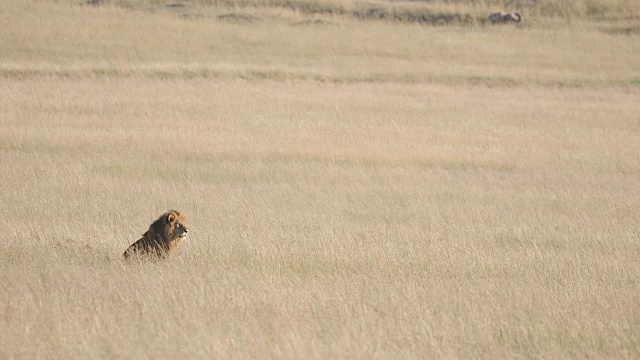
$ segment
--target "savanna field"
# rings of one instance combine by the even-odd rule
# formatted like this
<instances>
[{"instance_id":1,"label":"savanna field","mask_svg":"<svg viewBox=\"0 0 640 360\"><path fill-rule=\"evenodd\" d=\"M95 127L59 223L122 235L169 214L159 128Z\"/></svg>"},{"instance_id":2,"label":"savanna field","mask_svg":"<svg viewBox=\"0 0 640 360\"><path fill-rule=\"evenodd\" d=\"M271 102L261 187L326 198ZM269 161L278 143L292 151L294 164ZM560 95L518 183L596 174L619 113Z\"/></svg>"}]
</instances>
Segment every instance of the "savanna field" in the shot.
<instances>
[{"instance_id":1,"label":"savanna field","mask_svg":"<svg viewBox=\"0 0 640 360\"><path fill-rule=\"evenodd\" d=\"M0 359L136 358L273 359L517 359L600 358L633 359L640 358L640 3L629 0L448 1L218 0L91 0L7 0L0 2L0 200L4 236L0 248ZM186 214L189 235L175 256L156 262L124 261L121 254L163 213L172 208ZM485 18L494 11L516 11L524 15L524 24L490 25Z\"/></svg>"}]
</instances>

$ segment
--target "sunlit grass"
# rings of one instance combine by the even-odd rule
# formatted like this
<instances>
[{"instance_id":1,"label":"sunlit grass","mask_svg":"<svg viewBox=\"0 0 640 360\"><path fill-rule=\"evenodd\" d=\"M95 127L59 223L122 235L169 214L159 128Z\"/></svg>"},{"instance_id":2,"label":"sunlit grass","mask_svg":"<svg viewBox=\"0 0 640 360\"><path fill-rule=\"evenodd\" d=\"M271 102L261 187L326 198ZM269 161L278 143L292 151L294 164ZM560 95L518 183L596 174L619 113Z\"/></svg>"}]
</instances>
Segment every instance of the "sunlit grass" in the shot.
<instances>
[{"instance_id":1,"label":"sunlit grass","mask_svg":"<svg viewBox=\"0 0 640 360\"><path fill-rule=\"evenodd\" d=\"M298 0L186 1L172 8L159 1L104 1L96 7L72 1L10 1L0 2L0 206L5 240L0 247L0 358L569 358L638 358L639 309L640 133L638 129L640 45L634 32L617 32L634 26L635 1L545 2L527 12L526 27L488 27L479 20L499 2L351 2ZM123 263L120 255L162 212L175 208L187 215L190 236L176 257L161 262ZM474 22L432 26L401 19L359 18L353 14L370 6L407 12L436 11L473 16Z\"/></svg>"},{"instance_id":2,"label":"sunlit grass","mask_svg":"<svg viewBox=\"0 0 640 360\"><path fill-rule=\"evenodd\" d=\"M0 88L2 123L2 213L10 240L3 245L1 281L4 285L3 353L9 356L100 357L128 356L347 357L404 357L631 356L638 352L635 328L637 300L637 177L639 173L636 90L625 89L555 89L455 87L441 85L339 84L188 80L105 79L5 80ZM155 264L123 264L119 257L129 243L136 240L159 213L175 207L187 214L192 235L175 259Z\"/></svg>"}]
</instances>

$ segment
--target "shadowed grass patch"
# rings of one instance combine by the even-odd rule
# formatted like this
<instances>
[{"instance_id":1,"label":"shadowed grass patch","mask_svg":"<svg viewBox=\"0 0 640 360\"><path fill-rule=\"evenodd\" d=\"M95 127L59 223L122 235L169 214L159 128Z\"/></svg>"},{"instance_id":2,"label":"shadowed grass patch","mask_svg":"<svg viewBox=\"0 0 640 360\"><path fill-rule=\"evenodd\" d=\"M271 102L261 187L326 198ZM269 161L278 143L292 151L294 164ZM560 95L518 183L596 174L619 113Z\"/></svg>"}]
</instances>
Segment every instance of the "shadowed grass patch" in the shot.
<instances>
[{"instance_id":1,"label":"shadowed grass patch","mask_svg":"<svg viewBox=\"0 0 640 360\"><path fill-rule=\"evenodd\" d=\"M137 66L128 65L103 67L69 66L14 65L0 64L0 78L30 79L35 78L67 78L72 79L95 78L144 78L168 80L177 79L240 79L248 81L305 81L340 84L377 83L438 84L483 86L492 87L515 87L532 86L555 87L577 87L596 88L605 86L632 87L638 86L638 79L634 77L613 79L600 78L596 79L580 76L560 80L543 78L507 76L488 76L457 74L439 74L417 73L413 74L372 72L365 74L359 74L311 69L297 69L270 67L258 68L235 66L213 66L201 64L153 64Z\"/></svg>"},{"instance_id":2,"label":"shadowed grass patch","mask_svg":"<svg viewBox=\"0 0 640 360\"><path fill-rule=\"evenodd\" d=\"M339 155L329 156L318 153L241 153L237 152L207 155L187 154L180 157L181 161L168 163L161 157L156 159L152 154L151 161L143 163L134 163L128 164L117 162L108 165L98 166L93 169L99 174L123 177L138 177L156 179L173 180L187 177L208 183L247 183L266 182L270 183L284 181L285 177L273 171L261 172L277 165L285 169L290 166L303 167L338 167L348 169L366 168L371 169L382 169L403 168L465 170L481 169L494 171L507 172L516 170L517 165L506 162L499 162L480 158L476 159L452 158L453 159L417 157L413 158L392 158L381 156L351 155ZM232 170L238 165L245 166L252 163L254 171L246 171L236 172Z\"/></svg>"}]
</instances>

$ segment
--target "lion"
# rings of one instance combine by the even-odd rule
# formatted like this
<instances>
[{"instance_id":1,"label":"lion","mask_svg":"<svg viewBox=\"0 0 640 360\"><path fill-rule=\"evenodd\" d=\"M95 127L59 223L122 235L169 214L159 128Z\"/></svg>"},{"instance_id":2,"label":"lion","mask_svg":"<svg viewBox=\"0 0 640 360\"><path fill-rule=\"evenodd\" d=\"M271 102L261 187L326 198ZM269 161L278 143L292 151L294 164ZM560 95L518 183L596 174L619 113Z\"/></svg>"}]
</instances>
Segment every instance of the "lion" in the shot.
<instances>
[{"instance_id":1,"label":"lion","mask_svg":"<svg viewBox=\"0 0 640 360\"><path fill-rule=\"evenodd\" d=\"M142 255L163 258L176 252L178 247L182 241L187 238L188 230L184 224L185 218L179 211L171 210L161 216L151 224L147 232L143 234L141 239L130 245L128 249L122 254L126 260L132 256L140 256Z\"/></svg>"}]
</instances>

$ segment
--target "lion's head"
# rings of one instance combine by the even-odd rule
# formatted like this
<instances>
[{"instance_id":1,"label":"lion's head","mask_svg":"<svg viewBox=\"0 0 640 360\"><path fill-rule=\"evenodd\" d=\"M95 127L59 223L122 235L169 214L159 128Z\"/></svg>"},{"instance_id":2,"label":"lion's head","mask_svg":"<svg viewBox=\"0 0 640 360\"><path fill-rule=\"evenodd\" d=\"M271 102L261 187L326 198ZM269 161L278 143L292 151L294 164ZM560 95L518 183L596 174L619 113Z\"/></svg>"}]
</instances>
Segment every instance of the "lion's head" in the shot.
<instances>
[{"instance_id":1,"label":"lion's head","mask_svg":"<svg viewBox=\"0 0 640 360\"><path fill-rule=\"evenodd\" d=\"M179 211L172 210L160 216L160 217L150 225L149 231L155 234L160 239L168 243L176 240L177 239L183 239L187 237L188 231L187 227L185 225L185 218Z\"/></svg>"}]
</instances>

